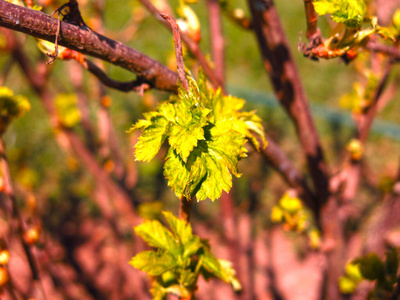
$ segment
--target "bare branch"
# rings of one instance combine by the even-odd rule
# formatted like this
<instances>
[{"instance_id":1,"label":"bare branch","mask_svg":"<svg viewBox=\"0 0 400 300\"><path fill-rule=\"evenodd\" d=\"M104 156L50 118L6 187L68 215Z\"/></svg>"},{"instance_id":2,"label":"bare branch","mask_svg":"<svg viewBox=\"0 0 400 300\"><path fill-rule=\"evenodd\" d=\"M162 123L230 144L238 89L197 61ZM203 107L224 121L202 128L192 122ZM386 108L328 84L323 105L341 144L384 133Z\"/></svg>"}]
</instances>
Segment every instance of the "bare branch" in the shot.
<instances>
[{"instance_id":1,"label":"bare branch","mask_svg":"<svg viewBox=\"0 0 400 300\"><path fill-rule=\"evenodd\" d=\"M86 27L81 27L71 24L65 22L61 22L61 32L58 40L58 44L81 53L93 56L129 70L135 73L156 89L164 90L172 92L176 92L177 88L178 75L164 66L159 62L117 41L112 40L99 34L94 32ZM51 17L41 12L12 4L3 0L0 0L0 26L25 33L32 36L52 42L55 42L58 23L58 20Z\"/></svg>"},{"instance_id":2,"label":"bare branch","mask_svg":"<svg viewBox=\"0 0 400 300\"><path fill-rule=\"evenodd\" d=\"M306 158L319 202L318 205L322 205L328 198L329 192L327 167L325 163L322 149L316 128L312 118L305 93L293 58L275 7L273 1L248 0L253 20L253 25L261 52L265 68L269 75L273 85L276 94L279 101L293 121Z\"/></svg>"},{"instance_id":3,"label":"bare branch","mask_svg":"<svg viewBox=\"0 0 400 300\"><path fill-rule=\"evenodd\" d=\"M266 162L271 166L281 175L284 180L288 185L296 190L299 196L310 209L314 212L315 216L318 216L318 211L317 209L315 196L304 179L304 177L295 167L290 160L282 151L276 143L266 134L268 145L265 149L260 149L261 154Z\"/></svg>"},{"instance_id":4,"label":"bare branch","mask_svg":"<svg viewBox=\"0 0 400 300\"><path fill-rule=\"evenodd\" d=\"M135 91L146 90L150 89L150 85L146 81L144 78L139 77L135 80L126 82L123 82L112 79L106 74L94 63L86 58L85 59L82 65L91 73L98 78L99 81L108 87L116 89L124 92Z\"/></svg>"}]
</instances>

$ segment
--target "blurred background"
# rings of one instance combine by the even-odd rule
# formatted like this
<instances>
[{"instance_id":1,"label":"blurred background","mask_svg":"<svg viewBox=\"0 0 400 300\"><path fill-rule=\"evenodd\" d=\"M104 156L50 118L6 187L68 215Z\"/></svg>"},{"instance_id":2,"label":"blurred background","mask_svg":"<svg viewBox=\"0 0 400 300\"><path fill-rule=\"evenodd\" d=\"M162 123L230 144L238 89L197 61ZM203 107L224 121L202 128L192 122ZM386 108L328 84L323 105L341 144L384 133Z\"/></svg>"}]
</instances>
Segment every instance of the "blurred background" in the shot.
<instances>
[{"instance_id":1,"label":"blurred background","mask_svg":"<svg viewBox=\"0 0 400 300\"><path fill-rule=\"evenodd\" d=\"M36 39L19 33L0 30L0 84L29 99L31 110L11 124L3 136L15 193L26 230L35 229L40 233L31 249L39 266L40 280L33 277L18 236L10 236L13 226L6 209L1 212L0 231L11 257L7 267L12 283L3 287L4 299L20 299L25 298L46 299L147 299L150 284L145 275L128 265L129 259L146 246L134 235L132 228L142 218L160 218L162 210L169 210L178 215L179 201L167 185L163 175L163 151L149 163L135 162L133 152L139 133L127 133L132 124L142 117L142 113L154 109L159 102L169 98L169 93L152 90L143 94L122 92L105 87L75 61L56 60L52 65L44 65L48 58L38 49ZM323 282L324 256L320 249L311 245L309 235L285 229L271 221L271 212L288 189L284 181L264 162L259 154L249 147L249 157L240 162L241 178L235 179L229 197L234 203L231 211L226 211L221 200L195 203L191 220L195 233L209 240L216 257L231 260L245 289L242 295L234 295L229 286L217 281L199 282L198 299L317 299ZM362 56L348 66L338 59L311 61L297 51L300 36L304 41L306 28L303 1L282 0L275 3L279 12L305 88L329 166L334 175L342 166L347 144L354 135L354 122L344 96L352 92L354 83L361 78L357 69L367 59ZM399 92L394 88L387 96L392 100L378 114L364 150L360 187L353 202L342 211L348 218L346 225L348 260L361 254L386 193L393 187L398 170L400 147L400 109ZM292 123L277 102L262 63L254 33L239 26L223 15L226 71L226 85L228 92L246 100L245 110L255 110L262 119L265 130L273 138L302 173L306 173L306 164ZM83 18L90 28L110 38L120 41L175 69L174 46L170 32L137 1L107 0L80 0L79 4ZM57 110L52 114L47 110L43 94L37 93L21 69L9 46L10 34L18 43L34 73L46 73L46 97ZM208 12L203 0L191 6L200 19L202 37L200 46L211 62ZM121 68L93 59L113 79L124 81L134 80L135 75ZM113 199L111 191L116 188L116 198L129 199L139 217L134 220L123 214L123 201ZM64 3L60 1L42 0L37 2L48 15ZM330 34L329 19L319 18L319 26L326 37ZM186 65L196 74L198 68L194 59L185 51ZM230 5L249 15L246 1L233 1ZM399 232L396 226L391 242L399 247ZM399 72L396 66L390 76L398 83ZM74 143L75 137L87 151L87 156ZM55 115L65 127L61 128L54 123ZM177 1L170 1L171 8L177 7ZM96 164L102 171L96 177Z\"/></svg>"}]
</instances>

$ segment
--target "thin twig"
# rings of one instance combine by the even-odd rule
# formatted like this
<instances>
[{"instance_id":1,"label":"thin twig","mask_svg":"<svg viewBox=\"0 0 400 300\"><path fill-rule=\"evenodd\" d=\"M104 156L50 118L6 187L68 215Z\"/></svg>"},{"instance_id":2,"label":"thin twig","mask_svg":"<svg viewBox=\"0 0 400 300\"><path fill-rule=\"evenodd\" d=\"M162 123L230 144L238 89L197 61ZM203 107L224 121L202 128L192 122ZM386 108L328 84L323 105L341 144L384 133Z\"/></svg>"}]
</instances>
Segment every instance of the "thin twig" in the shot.
<instances>
[{"instance_id":1,"label":"thin twig","mask_svg":"<svg viewBox=\"0 0 400 300\"><path fill-rule=\"evenodd\" d=\"M50 60L45 64L52 64L56 59L58 55L58 42L61 26L61 12L58 12L58 21L57 30L56 32L54 46L55 46L54 53L55 54L47 54L50 58Z\"/></svg>"},{"instance_id":2,"label":"thin twig","mask_svg":"<svg viewBox=\"0 0 400 300\"><path fill-rule=\"evenodd\" d=\"M175 47L175 50L177 65L178 74L182 85L188 93L189 87L185 72L185 68L183 58L182 47L180 30L179 27L174 19L167 14L165 13L160 13L160 14L163 18L169 22L173 31L173 35Z\"/></svg>"},{"instance_id":3,"label":"thin twig","mask_svg":"<svg viewBox=\"0 0 400 300\"><path fill-rule=\"evenodd\" d=\"M224 52L224 41L222 33L222 27L220 7L218 0L207 0L207 4L209 15L210 31L212 52L212 56L214 61L215 67L215 73L221 85L224 86L225 76L224 71L225 73Z\"/></svg>"},{"instance_id":4,"label":"thin twig","mask_svg":"<svg viewBox=\"0 0 400 300\"><path fill-rule=\"evenodd\" d=\"M204 54L201 50L198 44L191 39L188 35L182 33L181 36L182 40L185 44L189 50L201 65L207 77L215 89L221 86L221 85L214 71L208 62ZM169 29L172 29L170 24L166 21L160 17L160 11L148 0L139 0L146 9L151 13L159 20Z\"/></svg>"},{"instance_id":5,"label":"thin twig","mask_svg":"<svg viewBox=\"0 0 400 300\"><path fill-rule=\"evenodd\" d=\"M143 78L139 76L136 80L124 82L115 80L111 78L102 70L94 63L90 59L85 58L83 63L81 65L91 73L103 84L108 87L119 90L124 92L137 91L149 90L152 86Z\"/></svg>"},{"instance_id":6,"label":"thin twig","mask_svg":"<svg viewBox=\"0 0 400 300\"><path fill-rule=\"evenodd\" d=\"M389 61L386 66L382 77L379 82L374 95L372 103L368 108L366 112L362 117L357 127L358 127L357 137L361 142L365 142L367 138L371 128L378 108L381 97L380 97L388 81L389 76L391 72L393 64Z\"/></svg>"}]
</instances>

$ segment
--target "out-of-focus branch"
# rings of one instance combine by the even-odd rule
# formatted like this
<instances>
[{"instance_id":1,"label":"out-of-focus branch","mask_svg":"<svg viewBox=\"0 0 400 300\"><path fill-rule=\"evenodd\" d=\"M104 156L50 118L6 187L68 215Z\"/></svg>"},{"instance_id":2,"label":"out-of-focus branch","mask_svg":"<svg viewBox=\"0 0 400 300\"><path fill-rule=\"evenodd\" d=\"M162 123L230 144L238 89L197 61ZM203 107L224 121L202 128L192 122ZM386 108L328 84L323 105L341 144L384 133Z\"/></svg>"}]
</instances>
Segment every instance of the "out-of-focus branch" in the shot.
<instances>
[{"instance_id":1,"label":"out-of-focus branch","mask_svg":"<svg viewBox=\"0 0 400 300\"><path fill-rule=\"evenodd\" d=\"M378 108L379 104L380 97L388 81L389 76L392 68L392 63L388 62L385 68L384 73L378 84L377 88L376 88L372 103L368 108L366 112L362 117L357 127L358 131L357 136L360 141L364 143L366 140L370 131L374 119Z\"/></svg>"},{"instance_id":2,"label":"out-of-focus branch","mask_svg":"<svg viewBox=\"0 0 400 300\"><path fill-rule=\"evenodd\" d=\"M136 91L140 91L147 90L151 88L150 84L147 82L145 78L139 77L136 80L125 82L118 81L111 78L105 73L94 63L90 59L85 58L82 64L89 72L96 76L99 81L106 86L115 89L125 92Z\"/></svg>"},{"instance_id":3,"label":"out-of-focus branch","mask_svg":"<svg viewBox=\"0 0 400 300\"><path fill-rule=\"evenodd\" d=\"M309 208L313 211L316 216L318 215L315 196L304 179L304 177L295 167L290 160L282 151L276 143L266 134L266 139L269 145L265 148L260 149L260 152L265 161L277 171L278 173L290 187L296 190L299 196Z\"/></svg>"},{"instance_id":4,"label":"out-of-focus branch","mask_svg":"<svg viewBox=\"0 0 400 300\"><path fill-rule=\"evenodd\" d=\"M25 76L32 87L40 97L46 110L50 117L51 123L58 133L60 140L66 141L68 145L85 166L98 183L102 185L113 199L113 203L116 209L122 216L126 217L127 224L136 225L138 222L138 216L135 214L132 200L120 186L111 179L109 175L104 169L100 167L94 156L86 146L82 142L76 133L61 126L59 122L56 110L52 101L52 97L46 87L46 80L43 75L39 72L34 73L26 57L22 51L21 47L13 35L9 34L7 37L7 41L14 57L22 69ZM108 220L112 222L109 224L113 227L115 219L112 212L106 210L107 204L103 203L97 203Z\"/></svg>"},{"instance_id":5,"label":"out-of-focus branch","mask_svg":"<svg viewBox=\"0 0 400 300\"><path fill-rule=\"evenodd\" d=\"M207 0L207 6L209 14L210 31L211 41L211 47L212 55L215 67L215 73L218 79L222 86L224 85L225 72L224 53L224 41L222 33L222 27L220 6L219 5L218 0Z\"/></svg>"},{"instance_id":6,"label":"out-of-focus branch","mask_svg":"<svg viewBox=\"0 0 400 300\"><path fill-rule=\"evenodd\" d=\"M396 62L400 61L400 51L397 47L393 46L391 46L375 42L376 41L371 41L366 45L366 49L372 52L377 52L381 53L386 54L390 57Z\"/></svg>"},{"instance_id":7,"label":"out-of-focus branch","mask_svg":"<svg viewBox=\"0 0 400 300\"><path fill-rule=\"evenodd\" d=\"M314 0L304 0L306 19L307 25L307 29L306 36L308 40L315 40L316 38L320 38L320 33L319 29L317 25L317 18L318 18L314 8L313 1Z\"/></svg>"},{"instance_id":8,"label":"out-of-focus branch","mask_svg":"<svg viewBox=\"0 0 400 300\"><path fill-rule=\"evenodd\" d=\"M58 44L81 53L93 56L129 70L137 74L139 78L145 81L153 87L157 89L173 92L177 91L177 85L178 77L176 73L170 70L157 61L117 41L112 40L99 34L84 26L78 26L65 22L61 22L61 30L58 40ZM52 42L55 42L58 24L57 20L41 12L12 4L3 0L0 0L0 26L24 33L42 39Z\"/></svg>"},{"instance_id":9,"label":"out-of-focus branch","mask_svg":"<svg viewBox=\"0 0 400 300\"><path fill-rule=\"evenodd\" d=\"M1 134L0 137L0 173L3 180L4 187L3 192L11 202L11 208L10 217L17 219L17 230L26 256L29 264L30 269L32 273L33 280L38 282L40 291L45 300L46 298L42 284L38 266L36 259L30 247L24 238L24 221L19 210L18 203L14 191L7 159L6 156L4 143Z\"/></svg>"}]
</instances>

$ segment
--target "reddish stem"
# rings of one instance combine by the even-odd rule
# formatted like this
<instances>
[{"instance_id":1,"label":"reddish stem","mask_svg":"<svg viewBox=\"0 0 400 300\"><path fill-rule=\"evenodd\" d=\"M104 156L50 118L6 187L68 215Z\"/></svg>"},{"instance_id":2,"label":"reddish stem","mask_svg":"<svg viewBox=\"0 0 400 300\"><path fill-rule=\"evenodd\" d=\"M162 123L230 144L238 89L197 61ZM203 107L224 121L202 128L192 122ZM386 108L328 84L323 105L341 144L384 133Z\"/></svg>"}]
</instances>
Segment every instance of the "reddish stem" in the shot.
<instances>
[{"instance_id":1,"label":"reddish stem","mask_svg":"<svg viewBox=\"0 0 400 300\"><path fill-rule=\"evenodd\" d=\"M171 26L173 33L174 42L175 46L175 50L177 65L178 74L181 81L182 85L188 93L189 89L188 83L185 72L185 68L183 58L182 47L180 31L179 27L174 19L167 14L165 13L160 13L160 14L164 19L168 21Z\"/></svg>"}]
</instances>

